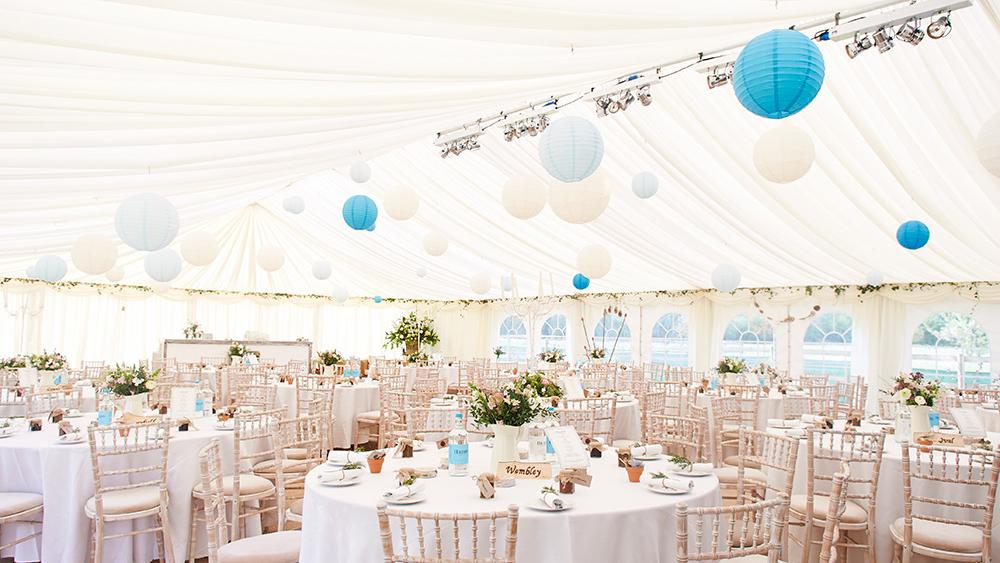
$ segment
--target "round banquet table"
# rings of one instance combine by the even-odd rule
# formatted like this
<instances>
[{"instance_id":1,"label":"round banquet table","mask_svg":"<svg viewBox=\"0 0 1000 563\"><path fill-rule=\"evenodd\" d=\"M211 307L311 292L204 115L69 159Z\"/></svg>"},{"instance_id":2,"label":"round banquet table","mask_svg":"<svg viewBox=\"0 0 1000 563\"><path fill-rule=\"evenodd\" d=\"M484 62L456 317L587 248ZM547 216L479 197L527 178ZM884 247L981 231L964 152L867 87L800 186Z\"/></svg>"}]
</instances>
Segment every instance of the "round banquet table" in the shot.
<instances>
[{"instance_id":1,"label":"round banquet table","mask_svg":"<svg viewBox=\"0 0 1000 563\"><path fill-rule=\"evenodd\" d=\"M518 480L513 488L498 488L495 499L482 500L471 477L452 477L440 469L437 477L426 480L427 501L396 507L417 512L440 512L444 513L502 511L512 504L520 506L517 545L517 560L522 562L571 561L578 563L616 561L675 562L675 506L682 502L692 506L718 505L721 501L718 482L714 476L696 478L694 490L684 495L662 495L651 492L642 484L629 484L625 470L618 467L614 452L607 449L601 459L592 459L589 473L594 477L590 488L577 486L575 495L568 496L576 507L561 513L542 512L528 508L548 481ZM300 562L304 563L331 562L381 561L383 554L376 514L376 505L384 491L395 487L394 472L401 467L437 466L440 452L430 447L410 459L388 458L380 475L365 474L358 486L330 487L319 484L320 466L310 474L306 482ZM470 444L470 476L487 470L491 451L481 443ZM665 467L666 460L646 463L647 473ZM501 539L507 530L504 525L497 533Z\"/></svg>"},{"instance_id":2,"label":"round banquet table","mask_svg":"<svg viewBox=\"0 0 1000 563\"><path fill-rule=\"evenodd\" d=\"M380 410L378 381L364 380L353 385L347 384L338 384L334 393L334 402L333 409L334 421L331 428L333 447L338 449L351 448L356 415L366 412ZM291 418L297 416L296 390L294 384L276 383L276 400L277 406L285 408ZM363 443L367 441L367 432L363 432L360 439Z\"/></svg>"},{"instance_id":3,"label":"round banquet table","mask_svg":"<svg viewBox=\"0 0 1000 563\"><path fill-rule=\"evenodd\" d=\"M90 520L84 512L85 502L95 493L88 443L62 444L57 442L57 425L46 422L40 432L21 431L0 441L0 490L39 493L44 495L44 511L40 555L37 540L26 542L0 554L4 558L14 556L16 561L34 561L78 563L87 559L90 535ZM198 453L213 438L219 438L222 446L224 471L232 473L233 432L229 431L215 431L213 418L200 418L193 421L198 430L183 432L173 429L169 445L168 466L168 480L170 531L175 558L179 560L185 555L190 525L191 490L200 479ZM106 540L105 562L145 562L154 559L155 545L152 534L143 534L132 538ZM0 543L8 543L15 534L27 536L26 524L4 525ZM86 414L79 418L69 419L77 428L84 428L96 419L96 414ZM129 530L130 522L112 523L106 529L108 535ZM149 527L151 520L147 519L137 527Z\"/></svg>"},{"instance_id":4,"label":"round banquet table","mask_svg":"<svg viewBox=\"0 0 1000 563\"><path fill-rule=\"evenodd\" d=\"M642 437L641 424L640 402L634 399L630 401L619 401L616 405L615 428L614 435L611 440L620 440L641 441Z\"/></svg>"}]
</instances>

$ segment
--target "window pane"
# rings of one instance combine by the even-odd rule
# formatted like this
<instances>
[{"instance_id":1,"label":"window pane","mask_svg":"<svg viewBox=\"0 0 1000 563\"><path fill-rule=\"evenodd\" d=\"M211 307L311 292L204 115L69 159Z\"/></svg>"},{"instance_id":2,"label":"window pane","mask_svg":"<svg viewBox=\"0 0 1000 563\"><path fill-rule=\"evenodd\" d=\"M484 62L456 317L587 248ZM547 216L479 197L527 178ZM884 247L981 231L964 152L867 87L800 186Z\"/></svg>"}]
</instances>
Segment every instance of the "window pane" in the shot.
<instances>
[{"instance_id":1,"label":"window pane","mask_svg":"<svg viewBox=\"0 0 1000 563\"><path fill-rule=\"evenodd\" d=\"M751 367L755 366L760 363L767 363L774 366L774 339L772 326L762 316L756 315L749 317L745 315L737 315L727 326L723 336L722 351L722 356L741 358Z\"/></svg>"},{"instance_id":2,"label":"window pane","mask_svg":"<svg viewBox=\"0 0 1000 563\"><path fill-rule=\"evenodd\" d=\"M851 371L852 335L853 320L849 314L833 312L818 315L806 330L803 345L803 372L808 375L830 375L832 379L846 380Z\"/></svg>"},{"instance_id":3,"label":"window pane","mask_svg":"<svg viewBox=\"0 0 1000 563\"><path fill-rule=\"evenodd\" d=\"M568 354L567 320L565 315L559 314L548 317L541 327L540 334L540 338L541 350L558 349Z\"/></svg>"},{"instance_id":4,"label":"window pane","mask_svg":"<svg viewBox=\"0 0 1000 563\"><path fill-rule=\"evenodd\" d=\"M919 325L914 333L911 352L912 370L922 372L929 377L940 380L944 385L959 386L987 385L991 383L989 348L989 339L987 335L970 314L962 314L951 312L944 312L932 316Z\"/></svg>"},{"instance_id":5,"label":"window pane","mask_svg":"<svg viewBox=\"0 0 1000 563\"><path fill-rule=\"evenodd\" d=\"M651 355L651 362L684 367L688 366L688 331L687 316L679 313L669 313L659 318L652 328Z\"/></svg>"},{"instance_id":6,"label":"window pane","mask_svg":"<svg viewBox=\"0 0 1000 563\"><path fill-rule=\"evenodd\" d=\"M515 316L509 316L503 320L500 326L498 344L503 349L504 353L501 357L502 360L511 361L523 361L527 359L528 353L528 343L527 328L519 317Z\"/></svg>"}]
</instances>

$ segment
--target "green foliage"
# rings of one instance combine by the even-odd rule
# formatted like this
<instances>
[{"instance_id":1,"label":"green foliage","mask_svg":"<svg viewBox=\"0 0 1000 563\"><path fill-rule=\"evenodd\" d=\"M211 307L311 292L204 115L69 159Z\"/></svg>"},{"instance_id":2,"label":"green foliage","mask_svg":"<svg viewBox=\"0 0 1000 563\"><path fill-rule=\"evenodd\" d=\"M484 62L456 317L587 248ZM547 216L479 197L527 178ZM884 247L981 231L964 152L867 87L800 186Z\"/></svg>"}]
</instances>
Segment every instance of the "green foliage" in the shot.
<instances>
[{"instance_id":1,"label":"green foliage","mask_svg":"<svg viewBox=\"0 0 1000 563\"><path fill-rule=\"evenodd\" d=\"M411 312L397 320L391 331L386 333L384 348L404 347L408 342L416 342L421 345L434 346L438 344L439 337L433 326L433 320L429 317L418 318L415 312Z\"/></svg>"},{"instance_id":2,"label":"green foliage","mask_svg":"<svg viewBox=\"0 0 1000 563\"><path fill-rule=\"evenodd\" d=\"M317 352L317 356L322 365L327 366L335 365L343 361L342 355L335 349Z\"/></svg>"},{"instance_id":3,"label":"green foliage","mask_svg":"<svg viewBox=\"0 0 1000 563\"><path fill-rule=\"evenodd\" d=\"M108 372L105 379L105 384L113 394L121 396L131 396L146 393L155 388L155 381L159 374L159 370L150 372L144 364L129 366L117 365Z\"/></svg>"}]
</instances>

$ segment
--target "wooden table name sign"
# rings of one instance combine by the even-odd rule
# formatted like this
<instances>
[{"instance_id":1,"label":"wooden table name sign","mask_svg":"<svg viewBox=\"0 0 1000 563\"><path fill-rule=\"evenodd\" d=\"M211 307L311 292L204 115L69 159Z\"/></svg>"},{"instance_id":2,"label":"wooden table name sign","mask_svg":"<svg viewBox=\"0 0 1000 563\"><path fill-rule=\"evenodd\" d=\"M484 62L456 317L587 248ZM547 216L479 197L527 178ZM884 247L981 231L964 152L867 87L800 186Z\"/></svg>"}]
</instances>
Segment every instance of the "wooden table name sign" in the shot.
<instances>
[{"instance_id":1,"label":"wooden table name sign","mask_svg":"<svg viewBox=\"0 0 1000 563\"><path fill-rule=\"evenodd\" d=\"M517 479L550 480L552 477L552 471L551 464L546 462L500 462L498 465L498 475L501 477L508 477Z\"/></svg>"}]
</instances>

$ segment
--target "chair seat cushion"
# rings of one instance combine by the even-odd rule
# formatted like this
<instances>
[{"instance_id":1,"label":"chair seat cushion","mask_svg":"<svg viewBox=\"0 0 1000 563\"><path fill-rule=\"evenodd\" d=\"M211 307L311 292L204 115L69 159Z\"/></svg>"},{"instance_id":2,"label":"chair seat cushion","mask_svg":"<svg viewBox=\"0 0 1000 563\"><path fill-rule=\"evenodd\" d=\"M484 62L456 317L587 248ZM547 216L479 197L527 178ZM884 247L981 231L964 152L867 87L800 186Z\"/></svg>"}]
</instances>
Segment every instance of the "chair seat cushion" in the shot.
<instances>
[{"instance_id":1,"label":"chair seat cushion","mask_svg":"<svg viewBox=\"0 0 1000 563\"><path fill-rule=\"evenodd\" d=\"M299 459L282 459L282 467L285 473L306 473L310 468L307 463ZM275 470L275 460L270 459L259 462L253 466L253 472L257 474L273 474Z\"/></svg>"},{"instance_id":2,"label":"chair seat cushion","mask_svg":"<svg viewBox=\"0 0 1000 563\"><path fill-rule=\"evenodd\" d=\"M356 420L361 421L370 421L374 422L379 420L381 417L381 410L374 410L360 413L356 415Z\"/></svg>"},{"instance_id":3,"label":"chair seat cushion","mask_svg":"<svg viewBox=\"0 0 1000 563\"><path fill-rule=\"evenodd\" d=\"M980 553L983 547L983 536L981 530L968 526L935 522L921 519L914 517L912 528L913 544L933 549L961 553ZM896 543L902 543L904 536L904 518L897 518L890 527L890 531Z\"/></svg>"},{"instance_id":4,"label":"chair seat cushion","mask_svg":"<svg viewBox=\"0 0 1000 563\"><path fill-rule=\"evenodd\" d=\"M260 476L249 474L240 474L240 489L241 495L252 495L267 492L274 489L274 485L270 481ZM223 476L223 495L230 497L233 495L234 483L234 476ZM196 496L204 494L204 489L202 483L200 482L193 487L193 492Z\"/></svg>"},{"instance_id":5,"label":"chair seat cushion","mask_svg":"<svg viewBox=\"0 0 1000 563\"><path fill-rule=\"evenodd\" d=\"M720 483L727 484L736 484L738 476L738 467L730 466L715 468L714 472ZM760 469L744 468L744 478L758 482L767 482L767 477Z\"/></svg>"},{"instance_id":6,"label":"chair seat cushion","mask_svg":"<svg viewBox=\"0 0 1000 563\"><path fill-rule=\"evenodd\" d=\"M739 455L729 455L724 460L724 464L728 466L738 467L739 463L740 457ZM757 462L753 460L749 460L745 462L745 467L749 468L760 469L761 465Z\"/></svg>"},{"instance_id":7,"label":"chair seat cushion","mask_svg":"<svg viewBox=\"0 0 1000 563\"><path fill-rule=\"evenodd\" d=\"M294 459L299 460L306 459L308 455L308 450L305 448L284 448L284 455L286 459Z\"/></svg>"},{"instance_id":8,"label":"chair seat cushion","mask_svg":"<svg viewBox=\"0 0 1000 563\"><path fill-rule=\"evenodd\" d=\"M296 563L299 559L301 536L299 531L281 531L283 532L270 533L246 538L221 546L218 551L218 563Z\"/></svg>"},{"instance_id":9,"label":"chair seat cushion","mask_svg":"<svg viewBox=\"0 0 1000 563\"><path fill-rule=\"evenodd\" d=\"M151 485L137 488L106 492L102 494L104 514L124 514L143 511L158 507L160 503L160 495L158 486ZM96 515L96 500L94 496L86 501L85 509L88 515Z\"/></svg>"},{"instance_id":10,"label":"chair seat cushion","mask_svg":"<svg viewBox=\"0 0 1000 563\"><path fill-rule=\"evenodd\" d=\"M865 509L854 501L847 499L844 512L841 518L841 523L854 524L860 524L867 521L867 513ZM825 521L827 517L829 504L829 498L827 495L818 494L814 495L813 514L814 518ZM793 494L790 500L790 510L802 515L806 514L807 495L803 494Z\"/></svg>"},{"instance_id":11,"label":"chair seat cushion","mask_svg":"<svg viewBox=\"0 0 1000 563\"><path fill-rule=\"evenodd\" d=\"M5 517L24 512L39 507L43 506L43 496L39 494L19 492L0 492L0 517Z\"/></svg>"},{"instance_id":12,"label":"chair seat cushion","mask_svg":"<svg viewBox=\"0 0 1000 563\"><path fill-rule=\"evenodd\" d=\"M289 507L289 511L293 514L300 516L303 514L303 499L299 499L292 502Z\"/></svg>"}]
</instances>

